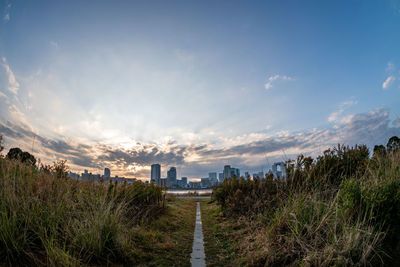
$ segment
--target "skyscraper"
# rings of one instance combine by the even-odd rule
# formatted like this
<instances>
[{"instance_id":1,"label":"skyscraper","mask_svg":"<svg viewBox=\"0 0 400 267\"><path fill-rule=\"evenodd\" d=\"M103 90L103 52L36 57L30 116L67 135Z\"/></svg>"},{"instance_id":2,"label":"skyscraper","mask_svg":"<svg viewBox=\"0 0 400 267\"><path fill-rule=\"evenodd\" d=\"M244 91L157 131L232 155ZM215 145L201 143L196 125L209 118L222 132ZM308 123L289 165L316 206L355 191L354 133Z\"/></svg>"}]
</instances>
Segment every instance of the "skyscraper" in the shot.
<instances>
[{"instance_id":1,"label":"skyscraper","mask_svg":"<svg viewBox=\"0 0 400 267\"><path fill-rule=\"evenodd\" d=\"M219 173L218 176L219 182L222 182L224 179L224 173Z\"/></svg>"},{"instance_id":2,"label":"skyscraper","mask_svg":"<svg viewBox=\"0 0 400 267\"><path fill-rule=\"evenodd\" d=\"M209 173L209 178L210 180L212 185L215 185L218 181L217 177L217 173L216 172L213 172Z\"/></svg>"},{"instance_id":3,"label":"skyscraper","mask_svg":"<svg viewBox=\"0 0 400 267\"><path fill-rule=\"evenodd\" d=\"M153 181L157 184L161 183L160 182L161 174L161 168L160 164L152 164L151 167L151 181Z\"/></svg>"},{"instance_id":4,"label":"skyscraper","mask_svg":"<svg viewBox=\"0 0 400 267\"><path fill-rule=\"evenodd\" d=\"M230 169L231 177L235 176L234 175L238 178L240 177L240 170L237 168L232 168Z\"/></svg>"},{"instance_id":5,"label":"skyscraper","mask_svg":"<svg viewBox=\"0 0 400 267\"><path fill-rule=\"evenodd\" d=\"M110 178L111 174L110 169L109 168L105 168L104 171L104 178Z\"/></svg>"},{"instance_id":6,"label":"skyscraper","mask_svg":"<svg viewBox=\"0 0 400 267\"><path fill-rule=\"evenodd\" d=\"M224 168L224 179L232 177L231 176L231 169L230 165L225 165Z\"/></svg>"},{"instance_id":7,"label":"skyscraper","mask_svg":"<svg viewBox=\"0 0 400 267\"><path fill-rule=\"evenodd\" d=\"M171 167L169 171L167 173L167 177L170 183L170 185L172 185L176 184L177 176L176 169L175 167Z\"/></svg>"}]
</instances>

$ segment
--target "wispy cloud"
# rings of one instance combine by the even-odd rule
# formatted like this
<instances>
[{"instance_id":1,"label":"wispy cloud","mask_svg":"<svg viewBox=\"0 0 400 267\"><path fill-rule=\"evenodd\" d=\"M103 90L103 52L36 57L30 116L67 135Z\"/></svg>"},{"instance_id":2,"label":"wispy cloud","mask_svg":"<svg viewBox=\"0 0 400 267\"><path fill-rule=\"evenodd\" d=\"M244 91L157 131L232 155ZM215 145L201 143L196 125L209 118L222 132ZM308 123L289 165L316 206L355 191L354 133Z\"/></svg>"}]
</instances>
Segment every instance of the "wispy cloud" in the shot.
<instances>
[{"instance_id":1,"label":"wispy cloud","mask_svg":"<svg viewBox=\"0 0 400 267\"><path fill-rule=\"evenodd\" d=\"M6 58L4 57L2 57L2 64L5 70L8 77L8 84L7 89L14 94L17 96L20 85L17 81L14 74L9 65Z\"/></svg>"},{"instance_id":2,"label":"wispy cloud","mask_svg":"<svg viewBox=\"0 0 400 267\"><path fill-rule=\"evenodd\" d=\"M164 170L170 166L177 166L181 174L191 177L201 177L209 172L222 170L223 165L230 164L245 170L256 170L267 164L266 159L272 162L296 157L300 152L315 156L325 149L338 143L342 143L351 145L358 144L366 144L371 147L376 144L384 144L388 138L394 135L400 135L400 126L390 119L390 112L385 109L377 109L366 113L354 114L341 124L332 128L298 132L284 132L270 136L266 135L258 135L254 141L249 141L249 138L239 138L240 142L236 144L227 144L221 147L211 143L191 144L180 145L175 142L170 142L166 144L149 144L135 143L132 148L127 149L98 143L84 144L66 138L58 139L52 139L36 134L27 127L8 122L0 124L0 134L4 135L7 142L20 146L24 149L30 151L34 140L35 144L34 152L36 156L49 161L62 158L67 159L73 170L81 172L83 168L99 172L105 167L110 167L116 175L128 175L143 178L149 178L149 166L153 163L157 162L162 164ZM350 105L356 101L347 101L342 104L343 106Z\"/></svg>"},{"instance_id":3,"label":"wispy cloud","mask_svg":"<svg viewBox=\"0 0 400 267\"><path fill-rule=\"evenodd\" d=\"M354 100L349 100L351 101L345 101L340 104L338 110L334 112L332 112L328 118L328 121L331 122L335 122L339 121L340 117L346 109L358 103L358 102Z\"/></svg>"},{"instance_id":4,"label":"wispy cloud","mask_svg":"<svg viewBox=\"0 0 400 267\"><path fill-rule=\"evenodd\" d=\"M51 46L55 48L58 48L59 46L58 42L54 41L51 41L49 42L50 46Z\"/></svg>"},{"instance_id":5,"label":"wispy cloud","mask_svg":"<svg viewBox=\"0 0 400 267\"><path fill-rule=\"evenodd\" d=\"M276 75L271 76L268 78L268 82L264 84L265 89L269 90L270 89L273 87L273 83L278 80L285 80L289 81L293 80L293 78L285 75L274 74Z\"/></svg>"},{"instance_id":6,"label":"wispy cloud","mask_svg":"<svg viewBox=\"0 0 400 267\"><path fill-rule=\"evenodd\" d=\"M391 75L391 76L388 77L382 84L382 88L384 89L388 89L391 85L396 79L395 77Z\"/></svg>"},{"instance_id":7,"label":"wispy cloud","mask_svg":"<svg viewBox=\"0 0 400 267\"><path fill-rule=\"evenodd\" d=\"M10 19L10 14L11 4L8 4L5 9L3 19L3 21L7 23Z\"/></svg>"}]
</instances>

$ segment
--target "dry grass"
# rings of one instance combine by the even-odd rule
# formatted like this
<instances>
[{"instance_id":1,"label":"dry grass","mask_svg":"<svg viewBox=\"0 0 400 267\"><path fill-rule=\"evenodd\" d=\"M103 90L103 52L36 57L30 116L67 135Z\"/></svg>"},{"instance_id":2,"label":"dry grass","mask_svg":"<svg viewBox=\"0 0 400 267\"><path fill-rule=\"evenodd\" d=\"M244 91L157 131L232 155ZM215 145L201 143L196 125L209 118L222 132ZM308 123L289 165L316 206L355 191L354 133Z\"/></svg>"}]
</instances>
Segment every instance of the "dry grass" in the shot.
<instances>
[{"instance_id":1,"label":"dry grass","mask_svg":"<svg viewBox=\"0 0 400 267\"><path fill-rule=\"evenodd\" d=\"M131 185L123 184L101 184L77 181L44 170L40 171L33 166L29 166L19 162L0 158L0 260L2 264L15 265L58 265L73 266L89 264L94 265L136 263L138 258L132 252L137 244L135 239L141 226L152 222L164 212L161 189L138 182Z\"/></svg>"},{"instance_id":2,"label":"dry grass","mask_svg":"<svg viewBox=\"0 0 400 267\"><path fill-rule=\"evenodd\" d=\"M237 266L371 266L387 264L394 264L400 237L400 228L398 224L400 213L400 152L388 154L383 157L365 158L365 147L357 147L353 149L345 149L327 153L327 158L322 157L306 167L300 164L291 173L287 182L275 181L270 179L250 181L235 179L228 181L215 190L214 200L222 211L217 214L209 211L209 222L213 221L217 226L204 225L209 240L227 244L229 250L219 249L207 242L206 249L221 258L231 257L226 265ZM214 266L221 266L216 263L210 262Z\"/></svg>"}]
</instances>

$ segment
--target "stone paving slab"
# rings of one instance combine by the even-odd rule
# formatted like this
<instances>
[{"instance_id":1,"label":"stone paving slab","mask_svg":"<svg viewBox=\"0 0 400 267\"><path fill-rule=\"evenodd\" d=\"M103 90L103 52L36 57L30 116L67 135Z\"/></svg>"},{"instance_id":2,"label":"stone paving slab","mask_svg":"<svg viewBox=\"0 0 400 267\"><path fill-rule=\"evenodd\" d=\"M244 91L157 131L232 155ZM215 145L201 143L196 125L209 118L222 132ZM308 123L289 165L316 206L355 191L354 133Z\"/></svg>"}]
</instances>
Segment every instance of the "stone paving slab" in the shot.
<instances>
[{"instance_id":1,"label":"stone paving slab","mask_svg":"<svg viewBox=\"0 0 400 267\"><path fill-rule=\"evenodd\" d=\"M203 237L202 226L201 217L200 204L201 203L197 202L196 221L193 244L190 263L191 262L191 267L206 267L205 260L204 244Z\"/></svg>"}]
</instances>

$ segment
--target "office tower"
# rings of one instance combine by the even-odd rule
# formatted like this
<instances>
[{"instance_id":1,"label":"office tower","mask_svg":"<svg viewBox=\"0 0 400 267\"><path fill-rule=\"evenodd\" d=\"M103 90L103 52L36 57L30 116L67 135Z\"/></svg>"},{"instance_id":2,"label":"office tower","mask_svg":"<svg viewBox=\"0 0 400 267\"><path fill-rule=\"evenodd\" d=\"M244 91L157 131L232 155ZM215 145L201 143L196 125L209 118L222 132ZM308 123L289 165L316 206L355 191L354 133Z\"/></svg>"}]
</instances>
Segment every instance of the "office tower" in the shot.
<instances>
[{"instance_id":1,"label":"office tower","mask_svg":"<svg viewBox=\"0 0 400 267\"><path fill-rule=\"evenodd\" d=\"M231 176L231 169L230 165L225 165L224 168L224 179L232 177Z\"/></svg>"},{"instance_id":2,"label":"office tower","mask_svg":"<svg viewBox=\"0 0 400 267\"><path fill-rule=\"evenodd\" d=\"M217 173L216 172L213 172L209 173L209 177L212 181L212 179L217 179Z\"/></svg>"},{"instance_id":3,"label":"office tower","mask_svg":"<svg viewBox=\"0 0 400 267\"><path fill-rule=\"evenodd\" d=\"M167 172L167 176L168 180L170 183L170 185L174 185L176 183L177 177L176 169L175 167L171 167L169 171Z\"/></svg>"},{"instance_id":4,"label":"office tower","mask_svg":"<svg viewBox=\"0 0 400 267\"><path fill-rule=\"evenodd\" d=\"M219 182L222 182L224 179L224 173L219 173L218 180L219 178Z\"/></svg>"},{"instance_id":5,"label":"office tower","mask_svg":"<svg viewBox=\"0 0 400 267\"><path fill-rule=\"evenodd\" d=\"M160 182L161 174L161 168L160 164L152 164L151 167L151 181L153 181L157 184L161 183Z\"/></svg>"},{"instance_id":6,"label":"office tower","mask_svg":"<svg viewBox=\"0 0 400 267\"><path fill-rule=\"evenodd\" d=\"M110 178L111 175L110 170L109 168L105 168L104 171L104 178Z\"/></svg>"},{"instance_id":7,"label":"office tower","mask_svg":"<svg viewBox=\"0 0 400 267\"><path fill-rule=\"evenodd\" d=\"M187 177L182 177L181 180L183 182L181 182L185 187L187 184Z\"/></svg>"}]
</instances>

